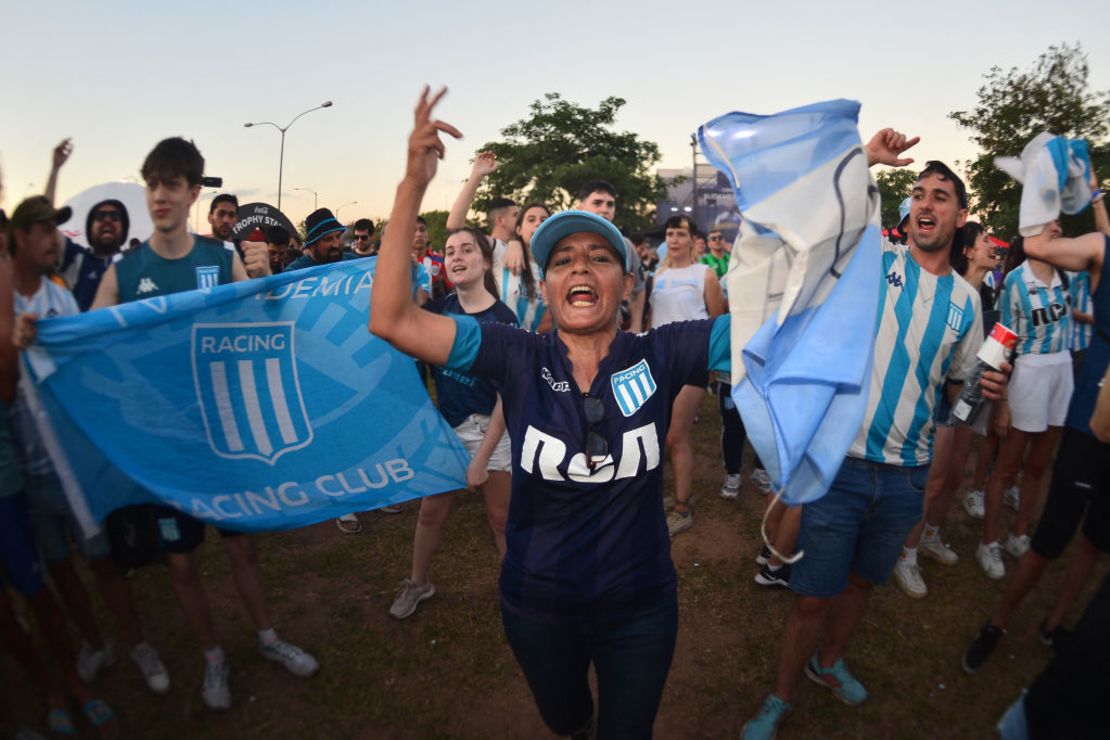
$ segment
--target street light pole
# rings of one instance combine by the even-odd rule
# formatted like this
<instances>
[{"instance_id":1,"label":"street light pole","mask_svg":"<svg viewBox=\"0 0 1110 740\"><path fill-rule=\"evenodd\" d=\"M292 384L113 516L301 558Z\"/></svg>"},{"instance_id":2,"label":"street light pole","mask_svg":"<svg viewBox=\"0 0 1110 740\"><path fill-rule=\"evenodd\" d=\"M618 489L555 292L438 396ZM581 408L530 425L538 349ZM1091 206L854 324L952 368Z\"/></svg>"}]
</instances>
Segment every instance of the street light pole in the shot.
<instances>
[{"instance_id":1,"label":"street light pole","mask_svg":"<svg viewBox=\"0 0 1110 740\"><path fill-rule=\"evenodd\" d=\"M309 113L319 109L331 107L333 105L332 101L326 101L315 107L302 112L296 116L284 127L279 126L275 123L270 121L250 122L244 123L244 127L248 128L260 125L270 125L280 132L281 138L279 160L278 198L277 207L279 211L281 207L283 170L284 143L287 130L301 117Z\"/></svg>"},{"instance_id":2,"label":"street light pole","mask_svg":"<svg viewBox=\"0 0 1110 740\"><path fill-rule=\"evenodd\" d=\"M292 189L299 191L309 192L313 194L314 198L314 211L318 209L318 192L309 188L298 187ZM279 208L280 211L280 205Z\"/></svg>"},{"instance_id":3,"label":"street light pole","mask_svg":"<svg viewBox=\"0 0 1110 740\"><path fill-rule=\"evenodd\" d=\"M339 206L336 210L335 214L336 220L342 223L339 218L339 214L341 209L349 205L354 205L358 203L358 201L350 201Z\"/></svg>"}]
</instances>

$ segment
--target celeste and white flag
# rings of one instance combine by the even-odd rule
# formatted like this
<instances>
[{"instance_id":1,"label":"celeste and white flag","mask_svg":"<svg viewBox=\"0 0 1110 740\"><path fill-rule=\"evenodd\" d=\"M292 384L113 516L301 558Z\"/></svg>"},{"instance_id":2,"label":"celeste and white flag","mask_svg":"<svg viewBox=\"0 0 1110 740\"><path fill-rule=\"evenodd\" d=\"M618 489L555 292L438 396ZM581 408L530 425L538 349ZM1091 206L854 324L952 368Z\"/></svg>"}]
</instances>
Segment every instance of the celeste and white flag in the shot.
<instances>
[{"instance_id":1,"label":"celeste and white flag","mask_svg":"<svg viewBox=\"0 0 1110 740\"><path fill-rule=\"evenodd\" d=\"M731 322L733 394L750 439L785 502L794 505L818 499L826 492L864 418L881 283L879 200L856 125L859 103L836 99L768 116L734 112L715 119L701 127L697 133L705 157L729 178L743 219L726 274Z\"/></svg>"},{"instance_id":2,"label":"celeste and white flag","mask_svg":"<svg viewBox=\"0 0 1110 740\"><path fill-rule=\"evenodd\" d=\"M1090 186L1091 166L1087 142L1043 132L1032 139L1024 148L1019 158L1009 157L997 157L994 164L1023 185L1019 214L1019 233L1025 237L1038 235L1048 223L1058 218L1060 213L1073 214L1081 212L1091 201Z\"/></svg>"},{"instance_id":3,"label":"celeste and white flag","mask_svg":"<svg viewBox=\"0 0 1110 740\"><path fill-rule=\"evenodd\" d=\"M80 315L39 321L37 344L27 351L25 365L34 381L33 411L73 509L87 532L115 508L134 503L162 502L220 527L248 531L292 528L417 497L462 488L469 458L457 437L432 404L411 360L366 330L375 257L141 301Z\"/></svg>"}]
</instances>

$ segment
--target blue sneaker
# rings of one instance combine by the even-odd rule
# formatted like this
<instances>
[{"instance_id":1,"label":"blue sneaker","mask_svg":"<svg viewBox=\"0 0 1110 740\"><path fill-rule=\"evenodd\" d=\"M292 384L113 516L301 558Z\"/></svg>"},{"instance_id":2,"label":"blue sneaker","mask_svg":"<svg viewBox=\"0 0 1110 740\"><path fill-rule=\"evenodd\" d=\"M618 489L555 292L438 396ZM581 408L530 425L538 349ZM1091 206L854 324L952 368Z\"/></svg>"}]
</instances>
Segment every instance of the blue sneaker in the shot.
<instances>
[{"instance_id":1,"label":"blue sneaker","mask_svg":"<svg viewBox=\"0 0 1110 740\"><path fill-rule=\"evenodd\" d=\"M741 733L742 740L772 740L775 736L778 728L787 714L792 710L792 705L772 694L764 700L756 717L746 723L743 727Z\"/></svg>"},{"instance_id":2,"label":"blue sneaker","mask_svg":"<svg viewBox=\"0 0 1110 740\"><path fill-rule=\"evenodd\" d=\"M868 693L861 683L848 671L842 659L837 661L831 668L821 668L819 661L816 653L806 665L805 670L806 675L815 682L832 690L837 699L850 706L856 706L862 704L868 697Z\"/></svg>"}]
</instances>

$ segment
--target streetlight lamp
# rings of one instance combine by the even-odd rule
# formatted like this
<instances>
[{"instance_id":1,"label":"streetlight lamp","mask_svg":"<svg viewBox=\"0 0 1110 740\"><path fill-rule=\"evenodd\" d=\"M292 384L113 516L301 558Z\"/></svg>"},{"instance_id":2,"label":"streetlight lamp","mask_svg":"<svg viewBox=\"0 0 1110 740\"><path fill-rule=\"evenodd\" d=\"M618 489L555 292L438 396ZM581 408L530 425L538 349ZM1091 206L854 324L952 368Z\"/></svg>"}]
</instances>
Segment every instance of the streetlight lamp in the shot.
<instances>
[{"instance_id":1,"label":"streetlight lamp","mask_svg":"<svg viewBox=\"0 0 1110 740\"><path fill-rule=\"evenodd\" d=\"M277 207L279 211L281 207L282 178L283 170L284 140L286 132L300 117L319 109L331 107L333 105L332 101L326 101L315 107L302 112L293 118L285 127L281 127L271 121L251 122L244 123L244 127L248 128L259 125L271 125L281 133L281 147L279 157L279 169L278 200Z\"/></svg>"},{"instance_id":2,"label":"streetlight lamp","mask_svg":"<svg viewBox=\"0 0 1110 740\"><path fill-rule=\"evenodd\" d=\"M318 192L309 188L305 188L297 187L292 190L300 191L309 192L313 194L314 198L314 211L318 209ZM278 208L280 209L280 205Z\"/></svg>"},{"instance_id":3,"label":"streetlight lamp","mask_svg":"<svg viewBox=\"0 0 1110 740\"><path fill-rule=\"evenodd\" d=\"M341 209L349 205L354 205L358 203L358 201L352 201L343 204L339 206L336 210L335 214L336 220L342 223L339 218L339 214Z\"/></svg>"}]
</instances>

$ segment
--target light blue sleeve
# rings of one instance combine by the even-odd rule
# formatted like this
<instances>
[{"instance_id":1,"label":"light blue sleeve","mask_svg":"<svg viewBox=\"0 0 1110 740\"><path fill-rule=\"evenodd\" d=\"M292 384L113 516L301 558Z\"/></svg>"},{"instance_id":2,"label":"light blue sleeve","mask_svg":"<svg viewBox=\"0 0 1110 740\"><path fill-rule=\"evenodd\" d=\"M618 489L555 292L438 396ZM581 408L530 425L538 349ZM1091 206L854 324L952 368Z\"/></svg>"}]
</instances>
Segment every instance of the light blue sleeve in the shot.
<instances>
[{"instance_id":1,"label":"light blue sleeve","mask_svg":"<svg viewBox=\"0 0 1110 740\"><path fill-rule=\"evenodd\" d=\"M478 355L481 344L482 334L478 321L472 316L448 313L443 315L455 321L456 325L456 336L448 360L443 367L461 372L469 372Z\"/></svg>"},{"instance_id":2,"label":"light blue sleeve","mask_svg":"<svg viewBox=\"0 0 1110 740\"><path fill-rule=\"evenodd\" d=\"M709 340L708 371L731 372L731 318L729 313L725 313L715 319L711 331Z\"/></svg>"},{"instance_id":3,"label":"light blue sleeve","mask_svg":"<svg viewBox=\"0 0 1110 740\"><path fill-rule=\"evenodd\" d=\"M414 281L415 288L423 289L430 298L432 294L432 277L430 273L423 264L417 263L414 266L415 270Z\"/></svg>"}]
</instances>

